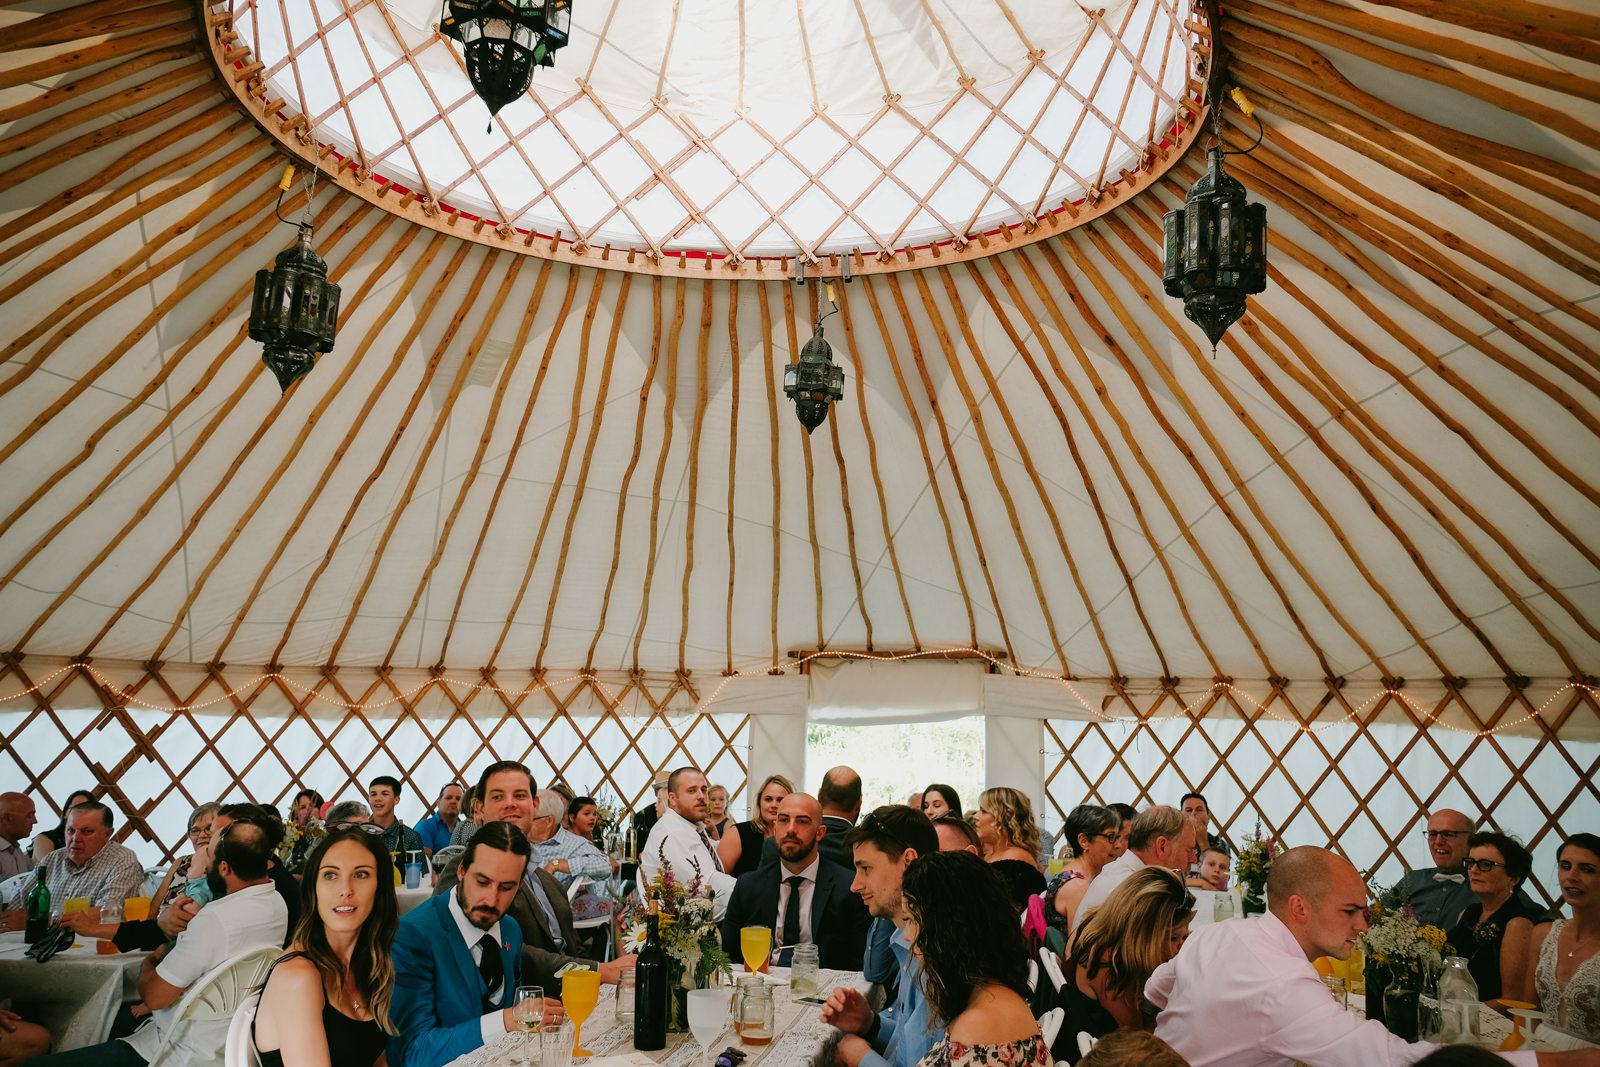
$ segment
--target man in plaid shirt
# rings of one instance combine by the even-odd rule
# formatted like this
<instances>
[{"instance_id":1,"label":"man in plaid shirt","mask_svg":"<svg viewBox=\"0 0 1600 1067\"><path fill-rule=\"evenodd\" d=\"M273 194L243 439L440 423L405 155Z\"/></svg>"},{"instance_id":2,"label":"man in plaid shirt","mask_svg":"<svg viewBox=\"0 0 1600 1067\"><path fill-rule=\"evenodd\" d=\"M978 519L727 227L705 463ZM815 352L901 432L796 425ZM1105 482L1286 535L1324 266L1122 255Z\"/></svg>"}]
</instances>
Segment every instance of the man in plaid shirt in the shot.
<instances>
[{"instance_id":1,"label":"man in plaid shirt","mask_svg":"<svg viewBox=\"0 0 1600 1067\"><path fill-rule=\"evenodd\" d=\"M110 807L96 800L77 804L68 812L64 848L51 852L43 861L46 883L53 903L78 898L88 898L93 909L109 901L120 902L139 893L144 880L143 867L132 850L111 840L115 817Z\"/></svg>"}]
</instances>

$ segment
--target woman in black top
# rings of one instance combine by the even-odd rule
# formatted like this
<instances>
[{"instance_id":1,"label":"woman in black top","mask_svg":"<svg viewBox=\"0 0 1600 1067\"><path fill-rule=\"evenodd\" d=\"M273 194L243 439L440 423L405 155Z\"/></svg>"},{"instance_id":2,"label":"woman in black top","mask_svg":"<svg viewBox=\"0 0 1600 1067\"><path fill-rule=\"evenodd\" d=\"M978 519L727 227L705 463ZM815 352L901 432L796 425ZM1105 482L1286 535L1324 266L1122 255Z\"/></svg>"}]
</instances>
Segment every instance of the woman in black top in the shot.
<instances>
[{"instance_id":1,"label":"woman in black top","mask_svg":"<svg viewBox=\"0 0 1600 1067\"><path fill-rule=\"evenodd\" d=\"M366 831L367 823L332 831L309 856L301 886L301 917L289 952L279 959L267 979L251 1033L263 1067L296 1067L329 1064L339 1067L369 1067L383 1056L388 1036L395 1032L388 1014L395 976L390 951L398 924L392 861L379 834Z\"/></svg>"},{"instance_id":2,"label":"woman in black top","mask_svg":"<svg viewBox=\"0 0 1600 1067\"><path fill-rule=\"evenodd\" d=\"M724 870L734 876L753 871L760 865L764 840L771 833L778 806L793 790L792 784L784 775L772 774L763 781L757 795L756 811L751 820L734 824L731 832L725 833L717 844L718 856Z\"/></svg>"},{"instance_id":3,"label":"woman in black top","mask_svg":"<svg viewBox=\"0 0 1600 1067\"><path fill-rule=\"evenodd\" d=\"M1534 926L1548 920L1543 910L1525 903L1516 890L1531 871L1532 856L1517 840L1498 833L1475 833L1468 839L1469 857L1465 862L1471 888L1479 900L1461 912L1454 928L1447 933L1449 943L1467 962L1478 989L1479 999L1496 1008L1500 998L1528 1001L1532 999L1533 960L1531 950Z\"/></svg>"}]
</instances>

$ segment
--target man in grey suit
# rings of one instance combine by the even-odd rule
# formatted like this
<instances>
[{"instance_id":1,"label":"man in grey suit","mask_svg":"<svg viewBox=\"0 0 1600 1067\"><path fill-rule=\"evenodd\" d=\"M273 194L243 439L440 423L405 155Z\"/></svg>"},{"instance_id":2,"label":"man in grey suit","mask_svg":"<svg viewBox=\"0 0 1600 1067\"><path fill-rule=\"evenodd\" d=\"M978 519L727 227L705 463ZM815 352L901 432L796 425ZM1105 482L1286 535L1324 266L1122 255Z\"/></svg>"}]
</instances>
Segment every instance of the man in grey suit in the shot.
<instances>
[{"instance_id":1,"label":"man in grey suit","mask_svg":"<svg viewBox=\"0 0 1600 1067\"><path fill-rule=\"evenodd\" d=\"M629 955L602 964L574 954L578 947L565 888L541 866L530 862L507 914L516 919L523 936L522 956L524 981L559 991L558 972L573 967L599 970L603 983L615 984L622 971L633 967L636 957ZM476 795L482 800L481 821L485 824L502 820L515 826L528 836L532 831L535 782L527 767L515 761L500 761L485 769L479 781ZM455 870L440 875L434 895L454 890L457 878Z\"/></svg>"}]
</instances>

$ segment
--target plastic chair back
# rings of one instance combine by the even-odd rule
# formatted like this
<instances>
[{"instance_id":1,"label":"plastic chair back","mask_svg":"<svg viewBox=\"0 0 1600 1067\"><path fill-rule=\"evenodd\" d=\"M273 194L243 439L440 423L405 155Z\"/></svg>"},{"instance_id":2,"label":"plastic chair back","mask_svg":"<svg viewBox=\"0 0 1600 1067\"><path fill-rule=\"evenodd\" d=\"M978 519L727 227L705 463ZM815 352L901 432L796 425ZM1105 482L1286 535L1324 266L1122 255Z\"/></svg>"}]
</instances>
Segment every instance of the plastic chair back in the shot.
<instances>
[{"instance_id":1,"label":"plastic chair back","mask_svg":"<svg viewBox=\"0 0 1600 1067\"><path fill-rule=\"evenodd\" d=\"M170 1027L148 1063L151 1067L201 1067L182 1045L182 1040L193 1026L232 1018L236 1010L254 988L262 984L275 961L283 954L279 946L267 946L246 952L226 961L197 980L177 1002ZM218 1057L212 1064L220 1064L222 1049L217 1049Z\"/></svg>"},{"instance_id":2,"label":"plastic chair back","mask_svg":"<svg viewBox=\"0 0 1600 1067\"><path fill-rule=\"evenodd\" d=\"M234 1013L229 1029L225 1049L225 1067L260 1067L252 1036L252 1023L259 1006L260 990L248 995Z\"/></svg>"}]
</instances>

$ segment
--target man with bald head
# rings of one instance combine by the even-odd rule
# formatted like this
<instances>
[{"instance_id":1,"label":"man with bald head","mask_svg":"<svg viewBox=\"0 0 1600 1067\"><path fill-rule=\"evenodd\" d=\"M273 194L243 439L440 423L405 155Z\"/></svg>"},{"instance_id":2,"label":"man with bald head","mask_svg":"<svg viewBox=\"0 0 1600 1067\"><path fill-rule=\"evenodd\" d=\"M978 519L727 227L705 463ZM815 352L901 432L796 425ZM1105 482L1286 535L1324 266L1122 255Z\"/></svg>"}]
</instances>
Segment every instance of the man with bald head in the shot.
<instances>
[{"instance_id":1,"label":"man with bald head","mask_svg":"<svg viewBox=\"0 0 1600 1067\"><path fill-rule=\"evenodd\" d=\"M820 852L823 861L837 864L854 873L853 860L850 850L844 844L845 837L854 827L863 803L862 782L859 773L849 766L841 765L830 769L824 775L816 797L822 814L821 825L829 832L821 839ZM777 862L778 854L775 837L768 837L763 844L760 865L764 867Z\"/></svg>"},{"instance_id":2,"label":"man with bald head","mask_svg":"<svg viewBox=\"0 0 1600 1067\"><path fill-rule=\"evenodd\" d=\"M33 869L32 861L25 853L24 849L36 820L34 802L24 794L17 792L0 793L0 882ZM5 901L0 900L0 907L4 907Z\"/></svg>"},{"instance_id":3,"label":"man with bald head","mask_svg":"<svg viewBox=\"0 0 1600 1067\"><path fill-rule=\"evenodd\" d=\"M1325 849L1308 846L1289 850L1274 860L1267 883L1268 911L1262 915L1203 926L1196 930L1173 959L1158 968L1145 986L1145 997L1161 1011L1155 1031L1194 1067L1289 1067L1298 1062L1314 1067L1402 1067L1434 1050L1432 1043L1405 1043L1377 1023L1348 1012L1330 997L1311 961L1322 956L1348 960L1358 936L1368 928L1366 886L1351 863ZM1505 1052L1507 1062L1546 1067L1600 1064L1599 1049L1576 1053Z\"/></svg>"},{"instance_id":4,"label":"man with bald head","mask_svg":"<svg viewBox=\"0 0 1600 1067\"><path fill-rule=\"evenodd\" d=\"M853 873L822 859L819 846L829 835L818 799L806 794L790 793L780 804L772 824L779 860L740 877L732 895L722 927L723 945L738 944L739 930L747 926L766 926L775 930L774 946L786 946L776 954L775 965L788 966L793 944L816 943L822 968L857 970L861 969L870 916L860 897L850 890Z\"/></svg>"}]
</instances>

